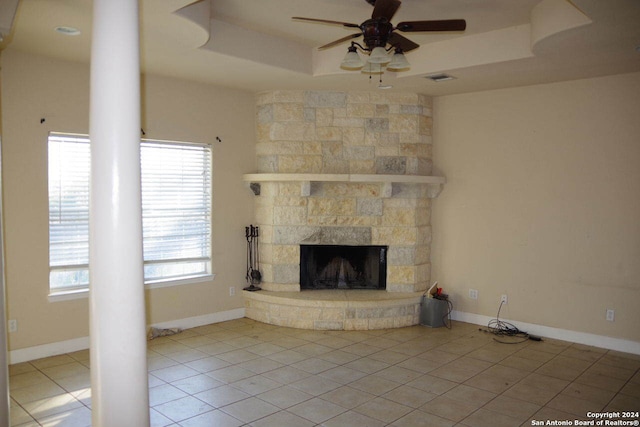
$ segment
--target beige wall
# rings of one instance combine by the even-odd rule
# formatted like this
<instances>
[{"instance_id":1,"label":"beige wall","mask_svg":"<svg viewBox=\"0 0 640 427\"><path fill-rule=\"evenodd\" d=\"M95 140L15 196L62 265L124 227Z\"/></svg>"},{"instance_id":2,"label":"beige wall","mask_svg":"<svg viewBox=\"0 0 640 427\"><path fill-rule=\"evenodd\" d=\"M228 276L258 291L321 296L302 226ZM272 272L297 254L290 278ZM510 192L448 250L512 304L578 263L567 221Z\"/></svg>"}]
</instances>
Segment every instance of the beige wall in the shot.
<instances>
[{"instance_id":1,"label":"beige wall","mask_svg":"<svg viewBox=\"0 0 640 427\"><path fill-rule=\"evenodd\" d=\"M58 61L8 50L2 53L3 170L8 317L18 320L18 331L10 335L10 350L88 336L88 299L53 302L48 301L47 136L49 131L88 133L89 74L87 65ZM143 126L148 138L209 142L214 142L213 189L213 270L217 277L211 282L147 291L147 319L150 324L210 314L243 307L241 292L229 297L229 286L244 287L245 253L244 227L252 221L253 195L242 183L242 174L255 171L254 97L251 93L165 78L147 76L143 81ZM217 135L223 142L215 142Z\"/></svg>"},{"instance_id":2,"label":"beige wall","mask_svg":"<svg viewBox=\"0 0 640 427\"><path fill-rule=\"evenodd\" d=\"M509 302L500 315L511 320L640 341L640 220L640 73L626 75L436 98L434 105L434 171L448 178L443 192L433 203L432 276L451 294L456 310L494 317L502 294L509 294ZM18 332L10 334L10 350L88 336L88 300L48 302L48 256L46 154L46 136L49 131L87 133L88 127L89 74L86 66L8 51L2 53L3 178L8 317L18 320ZM223 141L214 145L214 201L213 248L215 281L208 283L147 291L148 322L159 323L243 307L241 296L228 297L228 286L243 287L245 261L244 227L252 220L253 197L242 181L241 174L255 171L255 100L250 93L158 77L147 77L143 82L144 98L143 126L149 138L213 142L218 135ZM605 308L616 309L616 322L604 320ZM478 301L468 299L468 288L479 290Z\"/></svg>"},{"instance_id":3,"label":"beige wall","mask_svg":"<svg viewBox=\"0 0 640 427\"><path fill-rule=\"evenodd\" d=\"M448 180L441 195L433 203L432 275L452 297L456 310L495 318L501 294L508 293L509 300L500 317L546 326L631 340L640 342L640 112L640 73L561 83L441 97L434 100L434 169ZM615 309L615 323L604 320L606 308ZM479 291L478 301L468 298L469 287Z\"/></svg>"}]
</instances>

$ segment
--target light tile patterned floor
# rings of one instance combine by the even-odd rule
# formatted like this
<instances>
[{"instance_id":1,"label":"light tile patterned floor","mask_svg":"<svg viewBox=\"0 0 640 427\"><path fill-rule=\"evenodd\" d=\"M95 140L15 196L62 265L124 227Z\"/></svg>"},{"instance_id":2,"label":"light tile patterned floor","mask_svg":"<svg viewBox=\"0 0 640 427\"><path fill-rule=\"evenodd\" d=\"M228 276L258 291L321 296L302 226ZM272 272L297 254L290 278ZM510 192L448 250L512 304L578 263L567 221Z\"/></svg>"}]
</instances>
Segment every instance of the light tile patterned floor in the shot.
<instances>
[{"instance_id":1,"label":"light tile patterned floor","mask_svg":"<svg viewBox=\"0 0 640 427\"><path fill-rule=\"evenodd\" d=\"M192 329L148 342L151 426L216 427L250 426L255 427L376 427L467 426L471 427L530 426L533 421L586 419L587 411L640 411L640 356L552 340L507 344L497 343L491 334L480 331L477 325L454 322L452 329L417 326L392 330L364 331L312 331L270 326L246 318ZM10 366L11 412L12 426L81 427L90 426L91 404L88 350Z\"/></svg>"}]
</instances>

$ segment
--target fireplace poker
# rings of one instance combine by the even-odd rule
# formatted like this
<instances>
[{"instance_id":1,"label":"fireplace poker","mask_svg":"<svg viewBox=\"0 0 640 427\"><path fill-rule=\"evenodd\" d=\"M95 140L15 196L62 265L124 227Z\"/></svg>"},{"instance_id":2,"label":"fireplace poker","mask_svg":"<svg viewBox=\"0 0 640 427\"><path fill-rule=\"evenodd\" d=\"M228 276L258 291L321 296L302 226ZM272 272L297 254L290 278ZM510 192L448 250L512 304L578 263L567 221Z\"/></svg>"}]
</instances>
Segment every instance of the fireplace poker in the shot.
<instances>
[{"instance_id":1,"label":"fireplace poker","mask_svg":"<svg viewBox=\"0 0 640 427\"><path fill-rule=\"evenodd\" d=\"M248 284L250 285L243 290L252 291L262 290L261 288L255 285L261 283L261 274L259 270L259 250L258 246L259 230L257 226L250 225L249 227L245 227L245 233L247 241L247 272L246 277Z\"/></svg>"}]
</instances>

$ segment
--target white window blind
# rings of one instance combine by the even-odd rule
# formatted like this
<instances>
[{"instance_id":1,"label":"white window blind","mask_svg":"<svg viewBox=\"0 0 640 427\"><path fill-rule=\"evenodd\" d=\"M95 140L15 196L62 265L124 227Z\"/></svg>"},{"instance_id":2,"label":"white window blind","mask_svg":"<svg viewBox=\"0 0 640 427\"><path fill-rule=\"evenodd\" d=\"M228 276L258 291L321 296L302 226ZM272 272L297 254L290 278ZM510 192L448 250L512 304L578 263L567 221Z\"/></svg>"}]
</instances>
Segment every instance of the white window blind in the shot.
<instances>
[{"instance_id":1,"label":"white window blind","mask_svg":"<svg viewBox=\"0 0 640 427\"><path fill-rule=\"evenodd\" d=\"M88 286L89 280L88 268L89 258L89 198L90 152L89 140L85 137L53 134L49 136L48 147L49 157L48 161L49 197L49 242L50 288L56 290L82 288Z\"/></svg>"},{"instance_id":2,"label":"white window blind","mask_svg":"<svg viewBox=\"0 0 640 427\"><path fill-rule=\"evenodd\" d=\"M211 148L207 145L172 143L153 141L143 141L141 149L142 181L143 237L145 267L145 279L149 281L162 280L210 273L211 195Z\"/></svg>"},{"instance_id":3,"label":"white window blind","mask_svg":"<svg viewBox=\"0 0 640 427\"><path fill-rule=\"evenodd\" d=\"M143 220L144 273L146 282L174 280L210 274L211 266L211 149L209 145L146 140L141 143L141 180ZM49 227L50 291L55 292L87 288L89 283L89 189L90 171L90 145L87 136L51 134L49 138Z\"/></svg>"}]
</instances>

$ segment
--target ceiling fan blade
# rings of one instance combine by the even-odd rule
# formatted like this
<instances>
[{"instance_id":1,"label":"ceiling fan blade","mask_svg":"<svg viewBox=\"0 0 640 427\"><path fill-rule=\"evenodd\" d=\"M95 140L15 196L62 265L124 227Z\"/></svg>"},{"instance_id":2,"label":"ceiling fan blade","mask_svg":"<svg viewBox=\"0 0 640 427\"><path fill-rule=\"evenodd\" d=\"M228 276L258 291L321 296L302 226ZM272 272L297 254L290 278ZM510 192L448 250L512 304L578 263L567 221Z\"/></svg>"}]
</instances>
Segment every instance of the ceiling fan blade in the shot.
<instances>
[{"instance_id":1,"label":"ceiling fan blade","mask_svg":"<svg viewBox=\"0 0 640 427\"><path fill-rule=\"evenodd\" d=\"M388 43L397 48L401 48L403 52L408 52L419 47L419 45L405 37L394 32L390 35L388 39Z\"/></svg>"},{"instance_id":2,"label":"ceiling fan blade","mask_svg":"<svg viewBox=\"0 0 640 427\"><path fill-rule=\"evenodd\" d=\"M383 18L390 22L392 18L400 6L402 1L398 0L376 0L375 2L374 9L372 15L372 19L379 19Z\"/></svg>"},{"instance_id":3,"label":"ceiling fan blade","mask_svg":"<svg viewBox=\"0 0 640 427\"><path fill-rule=\"evenodd\" d=\"M339 25L350 28L357 28L361 27L358 24L348 23L337 21L328 20L312 18L298 17L292 17L293 20L306 21L308 22L321 23L336 25Z\"/></svg>"},{"instance_id":4,"label":"ceiling fan blade","mask_svg":"<svg viewBox=\"0 0 640 427\"><path fill-rule=\"evenodd\" d=\"M355 33L357 34L352 34L350 35L334 41L325 45L318 47L318 50L323 50L337 45L349 40L362 36L362 33Z\"/></svg>"},{"instance_id":5,"label":"ceiling fan blade","mask_svg":"<svg viewBox=\"0 0 640 427\"><path fill-rule=\"evenodd\" d=\"M449 20L440 20L418 21L408 21L397 24L396 29L405 32L451 31L464 31L466 28L466 21L463 19L453 19Z\"/></svg>"}]
</instances>

